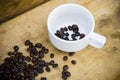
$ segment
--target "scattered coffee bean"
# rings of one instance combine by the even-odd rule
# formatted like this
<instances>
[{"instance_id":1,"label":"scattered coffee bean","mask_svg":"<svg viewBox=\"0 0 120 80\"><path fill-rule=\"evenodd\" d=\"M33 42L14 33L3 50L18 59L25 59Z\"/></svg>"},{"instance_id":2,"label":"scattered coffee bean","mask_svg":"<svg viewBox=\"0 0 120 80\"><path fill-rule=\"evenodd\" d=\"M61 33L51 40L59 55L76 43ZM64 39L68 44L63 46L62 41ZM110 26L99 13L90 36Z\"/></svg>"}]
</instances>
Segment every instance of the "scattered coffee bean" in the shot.
<instances>
[{"instance_id":1,"label":"scattered coffee bean","mask_svg":"<svg viewBox=\"0 0 120 80\"><path fill-rule=\"evenodd\" d=\"M24 59L28 62L32 61L30 60L32 59L28 56Z\"/></svg>"},{"instance_id":2,"label":"scattered coffee bean","mask_svg":"<svg viewBox=\"0 0 120 80\"><path fill-rule=\"evenodd\" d=\"M56 62L53 60L52 60L48 63L51 65L52 65Z\"/></svg>"},{"instance_id":3,"label":"scattered coffee bean","mask_svg":"<svg viewBox=\"0 0 120 80\"><path fill-rule=\"evenodd\" d=\"M64 27L64 31L68 31L68 28L66 27Z\"/></svg>"},{"instance_id":4,"label":"scattered coffee bean","mask_svg":"<svg viewBox=\"0 0 120 80\"><path fill-rule=\"evenodd\" d=\"M75 36L80 36L80 33L79 32L75 32Z\"/></svg>"},{"instance_id":5,"label":"scattered coffee bean","mask_svg":"<svg viewBox=\"0 0 120 80\"><path fill-rule=\"evenodd\" d=\"M50 58L54 58L54 54L50 54Z\"/></svg>"},{"instance_id":6,"label":"scattered coffee bean","mask_svg":"<svg viewBox=\"0 0 120 80\"><path fill-rule=\"evenodd\" d=\"M45 68L47 72L50 72L51 71L50 67L46 66L46 68Z\"/></svg>"},{"instance_id":7,"label":"scattered coffee bean","mask_svg":"<svg viewBox=\"0 0 120 80\"><path fill-rule=\"evenodd\" d=\"M68 65L64 65L63 68L64 71L68 70Z\"/></svg>"},{"instance_id":8,"label":"scattered coffee bean","mask_svg":"<svg viewBox=\"0 0 120 80\"><path fill-rule=\"evenodd\" d=\"M69 36L69 33L65 33L65 36Z\"/></svg>"},{"instance_id":9,"label":"scattered coffee bean","mask_svg":"<svg viewBox=\"0 0 120 80\"><path fill-rule=\"evenodd\" d=\"M69 52L69 56L73 56L75 53L76 52Z\"/></svg>"},{"instance_id":10,"label":"scattered coffee bean","mask_svg":"<svg viewBox=\"0 0 120 80\"><path fill-rule=\"evenodd\" d=\"M66 57L65 55L63 58L64 61L67 61L68 59L67 55Z\"/></svg>"},{"instance_id":11,"label":"scattered coffee bean","mask_svg":"<svg viewBox=\"0 0 120 80\"><path fill-rule=\"evenodd\" d=\"M44 49L44 53L46 54L50 51L48 49Z\"/></svg>"},{"instance_id":12,"label":"scattered coffee bean","mask_svg":"<svg viewBox=\"0 0 120 80\"><path fill-rule=\"evenodd\" d=\"M37 43L34 45L38 48L42 48L42 44L41 43Z\"/></svg>"},{"instance_id":13,"label":"scattered coffee bean","mask_svg":"<svg viewBox=\"0 0 120 80\"><path fill-rule=\"evenodd\" d=\"M8 52L9 57L10 56L14 54L12 52Z\"/></svg>"},{"instance_id":14,"label":"scattered coffee bean","mask_svg":"<svg viewBox=\"0 0 120 80\"><path fill-rule=\"evenodd\" d=\"M64 40L69 40L69 38L67 37L65 37Z\"/></svg>"},{"instance_id":15,"label":"scattered coffee bean","mask_svg":"<svg viewBox=\"0 0 120 80\"><path fill-rule=\"evenodd\" d=\"M74 60L71 61L72 64L76 64L76 61Z\"/></svg>"},{"instance_id":16,"label":"scattered coffee bean","mask_svg":"<svg viewBox=\"0 0 120 80\"><path fill-rule=\"evenodd\" d=\"M68 71L65 71L65 75L68 77L72 76L70 75L72 74Z\"/></svg>"},{"instance_id":17,"label":"scattered coffee bean","mask_svg":"<svg viewBox=\"0 0 120 80\"><path fill-rule=\"evenodd\" d=\"M77 40L76 37L76 35L74 34L72 34L71 37L73 40Z\"/></svg>"},{"instance_id":18,"label":"scattered coffee bean","mask_svg":"<svg viewBox=\"0 0 120 80\"><path fill-rule=\"evenodd\" d=\"M78 26L74 24L73 23L72 28L73 32L78 32L79 30Z\"/></svg>"},{"instance_id":19,"label":"scattered coffee bean","mask_svg":"<svg viewBox=\"0 0 120 80\"><path fill-rule=\"evenodd\" d=\"M30 40L26 40L25 43L26 47L27 46L30 44Z\"/></svg>"},{"instance_id":20,"label":"scattered coffee bean","mask_svg":"<svg viewBox=\"0 0 120 80\"><path fill-rule=\"evenodd\" d=\"M71 32L72 29L72 26L69 25L68 28Z\"/></svg>"},{"instance_id":21,"label":"scattered coffee bean","mask_svg":"<svg viewBox=\"0 0 120 80\"><path fill-rule=\"evenodd\" d=\"M14 46L14 50L17 51L19 50L19 47L18 46Z\"/></svg>"},{"instance_id":22,"label":"scattered coffee bean","mask_svg":"<svg viewBox=\"0 0 120 80\"><path fill-rule=\"evenodd\" d=\"M47 80L47 78L45 77L41 77L41 79L39 80Z\"/></svg>"},{"instance_id":23,"label":"scattered coffee bean","mask_svg":"<svg viewBox=\"0 0 120 80\"><path fill-rule=\"evenodd\" d=\"M59 67L58 66L58 64L56 62L54 65L53 63L53 68Z\"/></svg>"}]
</instances>

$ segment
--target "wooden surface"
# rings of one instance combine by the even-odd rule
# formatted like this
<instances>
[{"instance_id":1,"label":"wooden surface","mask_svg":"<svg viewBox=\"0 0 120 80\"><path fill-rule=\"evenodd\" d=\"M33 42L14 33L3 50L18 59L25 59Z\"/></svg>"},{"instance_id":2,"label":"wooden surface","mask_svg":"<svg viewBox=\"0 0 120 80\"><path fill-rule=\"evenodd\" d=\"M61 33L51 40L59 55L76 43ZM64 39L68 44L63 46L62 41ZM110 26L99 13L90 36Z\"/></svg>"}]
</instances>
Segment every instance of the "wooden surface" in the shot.
<instances>
[{"instance_id":1,"label":"wooden surface","mask_svg":"<svg viewBox=\"0 0 120 80\"><path fill-rule=\"evenodd\" d=\"M44 74L40 75L36 78L36 80L40 80L41 75L42 76L47 76L48 80L62 80L61 77L61 73L62 67L65 63L69 65L69 71L70 71L72 75L68 80L120 80L120 4L120 0L52 0L36 8L7 22L0 25L0 58L1 62L0 63L2 63L4 58L7 57L7 52L12 50L13 45L19 45L21 50L26 56L27 54L25 50L26 48L24 45L24 40L29 39L34 42L34 43L39 42L43 43L47 48L49 48L51 53L55 53L55 57L54 60L59 63L60 66L56 69L51 69L53 70L49 73L45 72ZM78 52L76 52L76 55L72 57L69 57L68 61L64 62L62 59L63 56L68 55L68 54L58 50L57 49L53 47L48 38L46 21L47 23L47 18L50 12L56 7L65 3L76 3L86 7L90 10L93 15L95 19L96 24L95 27L95 32L99 33L105 36L106 36L107 40L106 45L101 49L97 49L90 46L89 46L82 50ZM73 65L69 62L73 59L77 60L77 64ZM49 54L45 56L45 60L50 61Z\"/></svg>"},{"instance_id":2,"label":"wooden surface","mask_svg":"<svg viewBox=\"0 0 120 80\"><path fill-rule=\"evenodd\" d=\"M8 20L21 14L22 13L23 13L41 4L44 2L49 1L47 0L0 0L0 23L4 22Z\"/></svg>"}]
</instances>

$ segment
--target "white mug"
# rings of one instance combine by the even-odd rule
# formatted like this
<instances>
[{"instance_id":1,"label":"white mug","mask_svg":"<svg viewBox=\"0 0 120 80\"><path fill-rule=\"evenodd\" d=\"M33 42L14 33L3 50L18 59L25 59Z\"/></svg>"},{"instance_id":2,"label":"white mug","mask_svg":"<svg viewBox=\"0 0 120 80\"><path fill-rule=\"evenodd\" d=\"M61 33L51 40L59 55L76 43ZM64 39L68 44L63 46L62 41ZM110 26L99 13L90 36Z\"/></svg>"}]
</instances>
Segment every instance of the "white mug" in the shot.
<instances>
[{"instance_id":1,"label":"white mug","mask_svg":"<svg viewBox=\"0 0 120 80\"><path fill-rule=\"evenodd\" d=\"M67 52L74 52L79 51L86 47L88 45L90 45L96 48L102 48L104 45L106 41L106 38L103 36L94 32L93 29L94 31L95 24L94 19L92 15L85 7L75 4L66 4L59 6L52 11L48 17L47 25L48 27L48 33L50 41L54 46L60 50ZM59 27L69 26L67 25L71 25L73 24L77 24L79 27L79 31L83 33L85 33L86 36L83 38L79 40L72 41L68 41L61 39L54 34L56 31L57 30L61 28Z\"/></svg>"}]
</instances>

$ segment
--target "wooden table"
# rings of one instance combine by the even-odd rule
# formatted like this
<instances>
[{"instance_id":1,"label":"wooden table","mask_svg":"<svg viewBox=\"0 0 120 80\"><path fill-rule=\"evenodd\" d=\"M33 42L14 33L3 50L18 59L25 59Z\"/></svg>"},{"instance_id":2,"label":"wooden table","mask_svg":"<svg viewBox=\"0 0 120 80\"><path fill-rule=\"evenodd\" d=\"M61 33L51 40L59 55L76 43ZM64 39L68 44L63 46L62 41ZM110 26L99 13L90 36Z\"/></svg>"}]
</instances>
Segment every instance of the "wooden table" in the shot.
<instances>
[{"instance_id":1,"label":"wooden table","mask_svg":"<svg viewBox=\"0 0 120 80\"><path fill-rule=\"evenodd\" d=\"M48 2L21 15L7 22L0 25L0 57L1 63L0 61L1 64L6 56L7 58L7 52L12 50L13 52L13 49L12 49L14 45L19 45L20 47L20 51L21 51L25 54L23 55L28 55L27 51L26 53L26 48L24 45L24 41L28 39L29 39L34 42L32 43L40 42L47 47L50 51L50 53L44 57L47 62L48 61L50 60L49 54L53 52L55 56L54 60L58 63L59 63L59 67L56 69L51 68L51 72L46 72L36 77L36 80L40 80L41 75L42 76L47 76L48 80L62 80L61 77L62 66L65 64L69 65L69 71L70 71L72 75L68 80L120 80L120 4L119 6L120 2L119 0L53 0ZM95 32L99 33L105 36L106 36L107 40L106 45L101 49L97 49L90 46L89 46L82 50L76 53L73 57L69 57L68 61L64 61L63 62L62 57L69 54L64 52L63 52L53 47L48 38L47 27L47 18L51 11L56 7L65 3L76 3L86 7L87 8L91 11L95 19L96 24L95 27ZM70 62L73 58L77 61L77 65L72 65Z\"/></svg>"}]
</instances>

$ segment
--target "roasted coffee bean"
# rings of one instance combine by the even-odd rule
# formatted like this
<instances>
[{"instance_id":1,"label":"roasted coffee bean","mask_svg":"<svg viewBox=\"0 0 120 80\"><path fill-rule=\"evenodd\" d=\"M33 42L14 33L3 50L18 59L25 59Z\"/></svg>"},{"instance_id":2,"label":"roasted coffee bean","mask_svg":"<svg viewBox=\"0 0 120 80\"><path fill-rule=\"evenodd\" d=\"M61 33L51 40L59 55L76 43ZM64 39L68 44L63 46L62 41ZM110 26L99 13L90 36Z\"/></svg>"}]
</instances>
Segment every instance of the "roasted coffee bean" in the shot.
<instances>
[{"instance_id":1,"label":"roasted coffee bean","mask_svg":"<svg viewBox=\"0 0 120 80\"><path fill-rule=\"evenodd\" d=\"M63 80L67 80L67 76L63 74L62 77Z\"/></svg>"},{"instance_id":2,"label":"roasted coffee bean","mask_svg":"<svg viewBox=\"0 0 120 80\"><path fill-rule=\"evenodd\" d=\"M44 65L46 66L49 66L49 63L47 62L46 61Z\"/></svg>"},{"instance_id":3,"label":"roasted coffee bean","mask_svg":"<svg viewBox=\"0 0 120 80\"><path fill-rule=\"evenodd\" d=\"M68 77L72 76L70 75L72 74L68 71L65 71L65 75Z\"/></svg>"},{"instance_id":4,"label":"roasted coffee bean","mask_svg":"<svg viewBox=\"0 0 120 80\"><path fill-rule=\"evenodd\" d=\"M75 34L72 34L71 37L73 40L77 40Z\"/></svg>"},{"instance_id":5,"label":"roasted coffee bean","mask_svg":"<svg viewBox=\"0 0 120 80\"><path fill-rule=\"evenodd\" d=\"M14 46L14 50L17 51L19 50L19 47L18 46Z\"/></svg>"},{"instance_id":6,"label":"roasted coffee bean","mask_svg":"<svg viewBox=\"0 0 120 80\"><path fill-rule=\"evenodd\" d=\"M75 53L76 52L69 52L69 56L73 56Z\"/></svg>"},{"instance_id":7,"label":"roasted coffee bean","mask_svg":"<svg viewBox=\"0 0 120 80\"><path fill-rule=\"evenodd\" d=\"M14 54L12 52L8 52L9 57L10 56Z\"/></svg>"},{"instance_id":8,"label":"roasted coffee bean","mask_svg":"<svg viewBox=\"0 0 120 80\"><path fill-rule=\"evenodd\" d=\"M85 34L81 33L80 36L79 40L80 39L81 39L85 37Z\"/></svg>"},{"instance_id":9,"label":"roasted coffee bean","mask_svg":"<svg viewBox=\"0 0 120 80\"><path fill-rule=\"evenodd\" d=\"M59 67L58 66L58 64L56 62L54 65L53 63L53 68Z\"/></svg>"},{"instance_id":10,"label":"roasted coffee bean","mask_svg":"<svg viewBox=\"0 0 120 80\"><path fill-rule=\"evenodd\" d=\"M71 61L72 64L76 64L76 61L74 60Z\"/></svg>"},{"instance_id":11,"label":"roasted coffee bean","mask_svg":"<svg viewBox=\"0 0 120 80\"><path fill-rule=\"evenodd\" d=\"M38 51L40 52L38 53L40 58L44 58L44 53L42 51Z\"/></svg>"},{"instance_id":12,"label":"roasted coffee bean","mask_svg":"<svg viewBox=\"0 0 120 80\"><path fill-rule=\"evenodd\" d=\"M53 60L52 60L48 63L51 65L52 65L56 62Z\"/></svg>"},{"instance_id":13,"label":"roasted coffee bean","mask_svg":"<svg viewBox=\"0 0 120 80\"><path fill-rule=\"evenodd\" d=\"M40 73L40 74L44 72L43 67L38 67L37 71L38 69L38 73Z\"/></svg>"},{"instance_id":14,"label":"roasted coffee bean","mask_svg":"<svg viewBox=\"0 0 120 80\"><path fill-rule=\"evenodd\" d=\"M71 32L72 29L72 26L69 25L68 28Z\"/></svg>"},{"instance_id":15,"label":"roasted coffee bean","mask_svg":"<svg viewBox=\"0 0 120 80\"><path fill-rule=\"evenodd\" d=\"M64 27L64 31L68 31L68 28L66 27Z\"/></svg>"},{"instance_id":16,"label":"roasted coffee bean","mask_svg":"<svg viewBox=\"0 0 120 80\"><path fill-rule=\"evenodd\" d=\"M50 54L50 58L54 58L54 54Z\"/></svg>"},{"instance_id":17,"label":"roasted coffee bean","mask_svg":"<svg viewBox=\"0 0 120 80\"><path fill-rule=\"evenodd\" d=\"M64 61L67 61L68 59L67 55L66 57L65 55L63 58Z\"/></svg>"},{"instance_id":18,"label":"roasted coffee bean","mask_svg":"<svg viewBox=\"0 0 120 80\"><path fill-rule=\"evenodd\" d=\"M60 28L60 30L63 34L64 32L64 28Z\"/></svg>"},{"instance_id":19,"label":"roasted coffee bean","mask_svg":"<svg viewBox=\"0 0 120 80\"><path fill-rule=\"evenodd\" d=\"M59 36L60 32L58 29L56 32Z\"/></svg>"},{"instance_id":20,"label":"roasted coffee bean","mask_svg":"<svg viewBox=\"0 0 120 80\"><path fill-rule=\"evenodd\" d=\"M69 33L65 33L65 36L69 36Z\"/></svg>"},{"instance_id":21,"label":"roasted coffee bean","mask_svg":"<svg viewBox=\"0 0 120 80\"><path fill-rule=\"evenodd\" d=\"M72 27L73 32L78 32L79 30L78 26L75 24L73 24Z\"/></svg>"},{"instance_id":22,"label":"roasted coffee bean","mask_svg":"<svg viewBox=\"0 0 120 80\"><path fill-rule=\"evenodd\" d=\"M65 37L64 40L69 40L69 38L67 37Z\"/></svg>"},{"instance_id":23,"label":"roasted coffee bean","mask_svg":"<svg viewBox=\"0 0 120 80\"><path fill-rule=\"evenodd\" d=\"M52 71L51 70L49 66L46 66L45 70L48 72Z\"/></svg>"},{"instance_id":24,"label":"roasted coffee bean","mask_svg":"<svg viewBox=\"0 0 120 80\"><path fill-rule=\"evenodd\" d=\"M28 62L32 61L30 60L32 59L28 56L24 59Z\"/></svg>"},{"instance_id":25,"label":"roasted coffee bean","mask_svg":"<svg viewBox=\"0 0 120 80\"><path fill-rule=\"evenodd\" d=\"M80 36L80 33L79 32L75 32L75 36Z\"/></svg>"},{"instance_id":26,"label":"roasted coffee bean","mask_svg":"<svg viewBox=\"0 0 120 80\"><path fill-rule=\"evenodd\" d=\"M30 57L34 57L34 54L32 53L30 53Z\"/></svg>"},{"instance_id":27,"label":"roasted coffee bean","mask_svg":"<svg viewBox=\"0 0 120 80\"><path fill-rule=\"evenodd\" d=\"M44 49L44 53L46 54L50 51L48 49Z\"/></svg>"},{"instance_id":28,"label":"roasted coffee bean","mask_svg":"<svg viewBox=\"0 0 120 80\"><path fill-rule=\"evenodd\" d=\"M41 79L39 80L47 80L47 78L45 77L41 77Z\"/></svg>"},{"instance_id":29,"label":"roasted coffee bean","mask_svg":"<svg viewBox=\"0 0 120 80\"><path fill-rule=\"evenodd\" d=\"M26 47L27 46L30 44L30 40L26 40L25 43Z\"/></svg>"},{"instance_id":30,"label":"roasted coffee bean","mask_svg":"<svg viewBox=\"0 0 120 80\"><path fill-rule=\"evenodd\" d=\"M68 65L64 65L63 68L64 71L68 70Z\"/></svg>"},{"instance_id":31,"label":"roasted coffee bean","mask_svg":"<svg viewBox=\"0 0 120 80\"><path fill-rule=\"evenodd\" d=\"M42 44L41 43L37 43L34 45L38 48L42 48Z\"/></svg>"}]
</instances>

